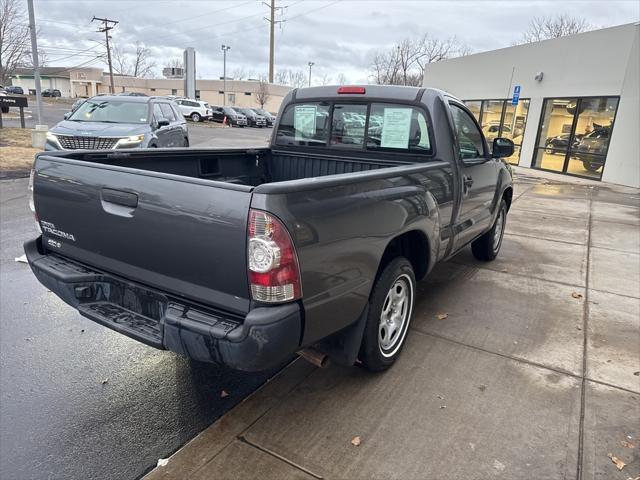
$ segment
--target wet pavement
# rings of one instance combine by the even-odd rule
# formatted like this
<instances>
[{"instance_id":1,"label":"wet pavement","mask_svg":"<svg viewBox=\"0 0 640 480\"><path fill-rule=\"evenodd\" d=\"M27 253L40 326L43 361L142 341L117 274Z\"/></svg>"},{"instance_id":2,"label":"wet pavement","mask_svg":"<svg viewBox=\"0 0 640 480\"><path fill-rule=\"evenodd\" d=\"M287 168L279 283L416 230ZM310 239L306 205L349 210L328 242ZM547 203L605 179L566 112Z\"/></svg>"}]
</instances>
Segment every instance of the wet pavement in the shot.
<instances>
[{"instance_id":1,"label":"wet pavement","mask_svg":"<svg viewBox=\"0 0 640 480\"><path fill-rule=\"evenodd\" d=\"M519 175L501 253L493 263L477 262L466 249L450 261L440 265L420 285L413 321L402 356L390 371L375 376L356 367L317 369L299 360L280 373L278 377L219 420L147 476L147 480L194 478L295 479L577 479L628 480L640 475L640 190L586 182Z\"/></svg>"},{"instance_id":2,"label":"wet pavement","mask_svg":"<svg viewBox=\"0 0 640 480\"><path fill-rule=\"evenodd\" d=\"M22 242L36 236L34 221L27 204L27 179L0 181L0 477L4 480L51 479L135 479L156 465L158 459L169 455L243 399L274 373L252 375L229 371L210 365L192 363L173 353L155 350L85 319L37 282L28 265L13 260L22 254ZM222 390L229 394L223 399Z\"/></svg>"}]
</instances>

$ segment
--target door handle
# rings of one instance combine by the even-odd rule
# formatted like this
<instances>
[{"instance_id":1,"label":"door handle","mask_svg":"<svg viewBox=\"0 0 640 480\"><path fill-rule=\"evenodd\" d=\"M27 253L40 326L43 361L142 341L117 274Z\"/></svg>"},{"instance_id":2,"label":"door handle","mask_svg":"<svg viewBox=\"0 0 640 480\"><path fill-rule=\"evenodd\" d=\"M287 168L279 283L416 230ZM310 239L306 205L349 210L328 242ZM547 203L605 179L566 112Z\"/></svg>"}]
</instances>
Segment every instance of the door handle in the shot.
<instances>
[{"instance_id":1,"label":"door handle","mask_svg":"<svg viewBox=\"0 0 640 480\"><path fill-rule=\"evenodd\" d=\"M138 204L138 196L134 193L118 190L104 188L101 192L102 201L114 204L131 208L136 208Z\"/></svg>"}]
</instances>

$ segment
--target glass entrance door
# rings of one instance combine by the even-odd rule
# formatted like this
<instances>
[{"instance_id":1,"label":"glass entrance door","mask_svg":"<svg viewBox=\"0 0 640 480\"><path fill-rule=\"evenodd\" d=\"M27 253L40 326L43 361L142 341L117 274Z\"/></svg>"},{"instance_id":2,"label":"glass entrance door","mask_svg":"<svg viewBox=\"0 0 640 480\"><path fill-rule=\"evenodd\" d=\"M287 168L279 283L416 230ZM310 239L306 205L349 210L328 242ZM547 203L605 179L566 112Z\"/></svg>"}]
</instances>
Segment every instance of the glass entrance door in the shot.
<instances>
[{"instance_id":1,"label":"glass entrance door","mask_svg":"<svg viewBox=\"0 0 640 480\"><path fill-rule=\"evenodd\" d=\"M598 179L601 178L619 97L590 97L581 98L546 99L544 105L539 128L533 167L540 169Z\"/></svg>"}]
</instances>

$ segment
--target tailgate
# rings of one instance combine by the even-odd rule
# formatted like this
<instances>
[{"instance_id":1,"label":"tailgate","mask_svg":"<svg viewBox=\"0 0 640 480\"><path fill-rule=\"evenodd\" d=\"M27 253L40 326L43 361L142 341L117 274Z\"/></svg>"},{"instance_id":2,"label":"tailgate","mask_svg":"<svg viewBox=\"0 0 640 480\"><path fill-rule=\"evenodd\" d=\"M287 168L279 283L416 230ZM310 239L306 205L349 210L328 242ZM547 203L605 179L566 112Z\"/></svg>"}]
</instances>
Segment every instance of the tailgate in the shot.
<instances>
[{"instance_id":1,"label":"tailgate","mask_svg":"<svg viewBox=\"0 0 640 480\"><path fill-rule=\"evenodd\" d=\"M43 244L47 249L134 281L152 286L175 295L239 313L246 313L250 309L246 261L246 232L251 192L250 187L58 158L40 155L37 160L34 184L34 198L36 210L43 232Z\"/></svg>"}]
</instances>

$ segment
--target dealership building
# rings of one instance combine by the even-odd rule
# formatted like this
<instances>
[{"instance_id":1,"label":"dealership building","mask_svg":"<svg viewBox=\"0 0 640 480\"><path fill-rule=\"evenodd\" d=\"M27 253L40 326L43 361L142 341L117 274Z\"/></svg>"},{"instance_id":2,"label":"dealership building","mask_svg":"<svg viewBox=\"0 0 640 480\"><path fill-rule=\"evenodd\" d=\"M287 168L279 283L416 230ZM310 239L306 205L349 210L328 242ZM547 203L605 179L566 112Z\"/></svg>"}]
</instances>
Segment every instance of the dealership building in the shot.
<instances>
[{"instance_id":1,"label":"dealership building","mask_svg":"<svg viewBox=\"0 0 640 480\"><path fill-rule=\"evenodd\" d=\"M223 105L252 108L260 106L259 95L266 100L264 107L268 111L277 112L284 96L290 91L291 87L273 84L261 84L259 80L207 79L197 79L195 94L196 98L207 102L212 105ZM101 68L86 68L43 67L41 71L41 89L58 89L63 97L89 97L110 92L110 75ZM180 78L143 78L114 74L114 85L115 93L134 92L162 96L169 95L180 96L184 95L184 80ZM25 91L35 91L34 70L21 68L12 75L12 85L21 86Z\"/></svg>"},{"instance_id":2,"label":"dealership building","mask_svg":"<svg viewBox=\"0 0 640 480\"><path fill-rule=\"evenodd\" d=\"M524 167L604 181L627 186L640 187L640 51L639 38L640 24L634 23L565 37L475 54L430 64L425 71L424 86L443 89L463 100L475 116L489 141L498 136L511 138L516 146L515 154L508 159L510 163Z\"/></svg>"}]
</instances>

